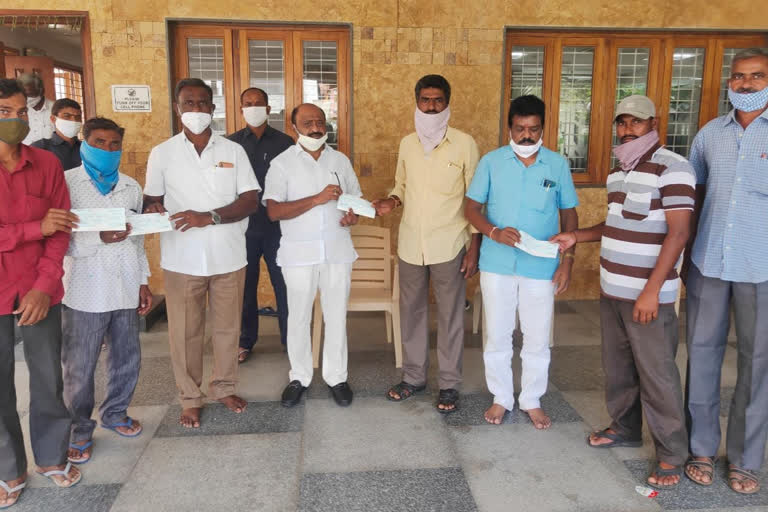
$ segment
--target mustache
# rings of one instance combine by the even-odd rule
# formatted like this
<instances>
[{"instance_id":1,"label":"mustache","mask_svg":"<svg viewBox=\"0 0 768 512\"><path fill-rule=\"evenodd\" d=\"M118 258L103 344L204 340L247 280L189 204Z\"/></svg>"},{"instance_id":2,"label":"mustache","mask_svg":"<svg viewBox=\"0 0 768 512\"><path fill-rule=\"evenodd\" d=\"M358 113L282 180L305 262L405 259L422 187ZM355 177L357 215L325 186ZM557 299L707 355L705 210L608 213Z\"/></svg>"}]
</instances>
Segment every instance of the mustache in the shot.
<instances>
[{"instance_id":1,"label":"mustache","mask_svg":"<svg viewBox=\"0 0 768 512\"><path fill-rule=\"evenodd\" d=\"M754 89L750 87L741 87L743 88L739 88L736 92L741 93L752 93L759 92Z\"/></svg>"},{"instance_id":2,"label":"mustache","mask_svg":"<svg viewBox=\"0 0 768 512\"><path fill-rule=\"evenodd\" d=\"M324 134L320 132L311 132L307 134L307 136L315 138L321 138Z\"/></svg>"},{"instance_id":3,"label":"mustache","mask_svg":"<svg viewBox=\"0 0 768 512\"><path fill-rule=\"evenodd\" d=\"M532 144L530 145L536 144L536 141L532 140L534 139L528 138L527 137L522 139L517 143L520 144Z\"/></svg>"},{"instance_id":4,"label":"mustache","mask_svg":"<svg viewBox=\"0 0 768 512\"><path fill-rule=\"evenodd\" d=\"M425 112L427 114L436 114L440 113L438 111L434 109L431 109Z\"/></svg>"},{"instance_id":5,"label":"mustache","mask_svg":"<svg viewBox=\"0 0 768 512\"><path fill-rule=\"evenodd\" d=\"M629 141L637 139L638 137L634 135L626 135L622 137L621 136L620 141L623 143L625 143Z\"/></svg>"}]
</instances>

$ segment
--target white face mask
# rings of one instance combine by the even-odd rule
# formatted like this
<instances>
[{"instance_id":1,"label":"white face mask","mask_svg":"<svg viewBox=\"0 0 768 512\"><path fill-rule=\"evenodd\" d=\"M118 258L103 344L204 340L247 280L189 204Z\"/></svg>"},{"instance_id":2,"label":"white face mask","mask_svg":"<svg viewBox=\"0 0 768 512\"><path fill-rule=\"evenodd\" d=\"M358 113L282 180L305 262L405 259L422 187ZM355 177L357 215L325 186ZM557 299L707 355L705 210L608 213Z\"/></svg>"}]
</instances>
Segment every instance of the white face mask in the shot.
<instances>
[{"instance_id":1,"label":"white face mask","mask_svg":"<svg viewBox=\"0 0 768 512\"><path fill-rule=\"evenodd\" d=\"M201 134L210 126L212 119L212 115L204 112L186 112L181 115L181 120L184 126L195 135Z\"/></svg>"},{"instance_id":2,"label":"white face mask","mask_svg":"<svg viewBox=\"0 0 768 512\"><path fill-rule=\"evenodd\" d=\"M57 117L55 121L55 126L56 130L60 132L63 136L70 139L76 137L80 131L82 124L81 122L62 119Z\"/></svg>"},{"instance_id":3,"label":"white face mask","mask_svg":"<svg viewBox=\"0 0 768 512\"><path fill-rule=\"evenodd\" d=\"M38 104L41 100L43 96L37 96L33 97L27 97L27 104L29 107L33 107Z\"/></svg>"},{"instance_id":4,"label":"white face mask","mask_svg":"<svg viewBox=\"0 0 768 512\"><path fill-rule=\"evenodd\" d=\"M268 116L267 111L267 107L263 106L251 106L249 107L243 107L242 112L245 120L248 125L254 127L258 127L264 124L267 120Z\"/></svg>"},{"instance_id":5,"label":"white face mask","mask_svg":"<svg viewBox=\"0 0 768 512\"><path fill-rule=\"evenodd\" d=\"M534 154L539 150L543 143L543 139L541 137L536 144L530 145L520 145L515 143L514 140L510 139L510 145L515 153L519 156L524 158L528 158Z\"/></svg>"},{"instance_id":6,"label":"white face mask","mask_svg":"<svg viewBox=\"0 0 768 512\"><path fill-rule=\"evenodd\" d=\"M328 137L327 133L320 138L316 138L310 137L299 133L298 139L298 143L302 146L308 151L313 152L319 150L326 142Z\"/></svg>"}]
</instances>

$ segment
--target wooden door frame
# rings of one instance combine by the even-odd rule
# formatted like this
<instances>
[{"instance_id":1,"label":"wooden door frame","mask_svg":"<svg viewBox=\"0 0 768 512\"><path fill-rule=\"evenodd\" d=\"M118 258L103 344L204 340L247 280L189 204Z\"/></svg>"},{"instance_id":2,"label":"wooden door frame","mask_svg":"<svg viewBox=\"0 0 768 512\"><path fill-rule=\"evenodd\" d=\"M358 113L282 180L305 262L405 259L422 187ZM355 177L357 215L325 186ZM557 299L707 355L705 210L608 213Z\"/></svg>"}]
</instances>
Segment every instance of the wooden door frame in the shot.
<instances>
[{"instance_id":1,"label":"wooden door frame","mask_svg":"<svg viewBox=\"0 0 768 512\"><path fill-rule=\"evenodd\" d=\"M93 67L93 58L91 42L91 33L89 11L57 10L22 9L0 9L0 17L5 16L50 16L73 17L84 18L80 31L81 48L83 63L82 69L83 81L83 89L84 105L82 105L84 118L89 118L95 116L97 111Z\"/></svg>"}]
</instances>

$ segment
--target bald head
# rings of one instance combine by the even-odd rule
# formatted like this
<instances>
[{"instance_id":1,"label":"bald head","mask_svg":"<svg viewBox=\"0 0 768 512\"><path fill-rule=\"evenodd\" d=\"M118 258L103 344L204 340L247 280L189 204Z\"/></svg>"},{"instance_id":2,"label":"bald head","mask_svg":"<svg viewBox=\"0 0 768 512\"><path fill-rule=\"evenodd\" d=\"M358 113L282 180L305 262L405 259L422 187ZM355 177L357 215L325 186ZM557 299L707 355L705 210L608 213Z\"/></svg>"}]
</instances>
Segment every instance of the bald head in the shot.
<instances>
[{"instance_id":1,"label":"bald head","mask_svg":"<svg viewBox=\"0 0 768 512\"><path fill-rule=\"evenodd\" d=\"M291 119L295 129L300 135L304 135L315 138L320 138L326 134L326 119L324 111L319 107L310 103L305 103L294 108L291 115Z\"/></svg>"}]
</instances>

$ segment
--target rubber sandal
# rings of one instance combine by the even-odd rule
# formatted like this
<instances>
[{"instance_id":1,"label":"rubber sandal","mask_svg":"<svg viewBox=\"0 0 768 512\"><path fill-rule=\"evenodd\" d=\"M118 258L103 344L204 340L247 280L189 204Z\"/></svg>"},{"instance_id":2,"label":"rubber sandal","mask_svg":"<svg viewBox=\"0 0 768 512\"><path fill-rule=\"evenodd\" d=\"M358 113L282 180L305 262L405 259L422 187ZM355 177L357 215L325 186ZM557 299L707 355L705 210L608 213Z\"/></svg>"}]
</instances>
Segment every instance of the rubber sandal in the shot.
<instances>
[{"instance_id":1,"label":"rubber sandal","mask_svg":"<svg viewBox=\"0 0 768 512\"><path fill-rule=\"evenodd\" d=\"M128 417L127 416L126 421L109 425L101 424L101 427L115 432L119 435L123 437L130 437L128 438L136 437L141 434L143 430L143 426L140 426L138 431L132 434L125 434L116 429L120 427L125 427L129 428L133 426L135 422L132 418Z\"/></svg>"},{"instance_id":2,"label":"rubber sandal","mask_svg":"<svg viewBox=\"0 0 768 512\"><path fill-rule=\"evenodd\" d=\"M658 462L655 468L650 476L654 475L658 478L668 476L681 476L683 471L681 465L673 468L667 469L662 468ZM668 490L676 487L680 484L681 478L674 484L668 485L655 484L650 482L646 479L647 485L659 490Z\"/></svg>"},{"instance_id":3,"label":"rubber sandal","mask_svg":"<svg viewBox=\"0 0 768 512\"><path fill-rule=\"evenodd\" d=\"M458 407L457 403L459 399L459 393L457 390L450 388L452 389L443 389L439 390L438 403L436 407L438 411L442 414L449 414L457 411ZM453 405L453 408L449 409L440 408L439 405Z\"/></svg>"},{"instance_id":4,"label":"rubber sandal","mask_svg":"<svg viewBox=\"0 0 768 512\"><path fill-rule=\"evenodd\" d=\"M50 479L57 487L62 488L70 488L75 486L81 481L82 477L82 473L78 473L78 476L74 480L69 477L69 474L72 467L72 463L68 461L64 469L65 470L53 470L45 472L36 471L38 473L45 477ZM71 481L69 485L62 484L57 480L53 478L55 476L62 476Z\"/></svg>"},{"instance_id":5,"label":"rubber sandal","mask_svg":"<svg viewBox=\"0 0 768 512\"><path fill-rule=\"evenodd\" d=\"M420 392L426 389L426 385L419 386L415 386L403 381L391 387L386 394L387 399L391 401L398 402L406 400L418 392ZM391 392L397 394L401 398L395 398L390 394Z\"/></svg>"},{"instance_id":6,"label":"rubber sandal","mask_svg":"<svg viewBox=\"0 0 768 512\"><path fill-rule=\"evenodd\" d=\"M85 451L93 445L93 441L89 440L85 445L79 445L74 443L70 443L69 448L73 449L78 451L82 458L85 452ZM83 459L74 459L68 456L68 461L72 463L81 465L86 463L90 461L92 457L92 452L87 458Z\"/></svg>"},{"instance_id":7,"label":"rubber sandal","mask_svg":"<svg viewBox=\"0 0 768 512\"><path fill-rule=\"evenodd\" d=\"M706 457L706 460L697 460L692 457L685 463L685 474L690 480L699 485L704 486L711 486L714 482L714 477L715 459L712 457ZM709 476L710 480L709 482L704 482L695 478L688 472L691 467Z\"/></svg>"},{"instance_id":8,"label":"rubber sandal","mask_svg":"<svg viewBox=\"0 0 768 512\"><path fill-rule=\"evenodd\" d=\"M638 440L636 441L627 439L621 435L608 432L608 428L602 430L593 432L593 433L587 436L586 441L590 447L602 449L602 448L625 447L638 447L642 446L642 440ZM613 442L608 443L596 445L591 443L590 438L591 436L595 436L599 439L608 439Z\"/></svg>"},{"instance_id":9,"label":"rubber sandal","mask_svg":"<svg viewBox=\"0 0 768 512\"><path fill-rule=\"evenodd\" d=\"M734 467L728 469L728 479L731 490L740 494L754 494L760 490L760 485L756 473L753 471ZM747 481L754 481L757 485L752 489L747 491L743 490L738 490L733 487L733 483L738 482L744 482ZM744 478L738 478L731 476L734 474L742 476Z\"/></svg>"},{"instance_id":10,"label":"rubber sandal","mask_svg":"<svg viewBox=\"0 0 768 512\"><path fill-rule=\"evenodd\" d=\"M16 504L20 498L22 492L25 488L27 484L26 480L20 484L12 488L4 481L0 480L0 487L4 489L7 494L7 499L11 498L11 494L18 492L19 493L16 497L13 502L5 505L0 505L0 509L6 509Z\"/></svg>"}]
</instances>

